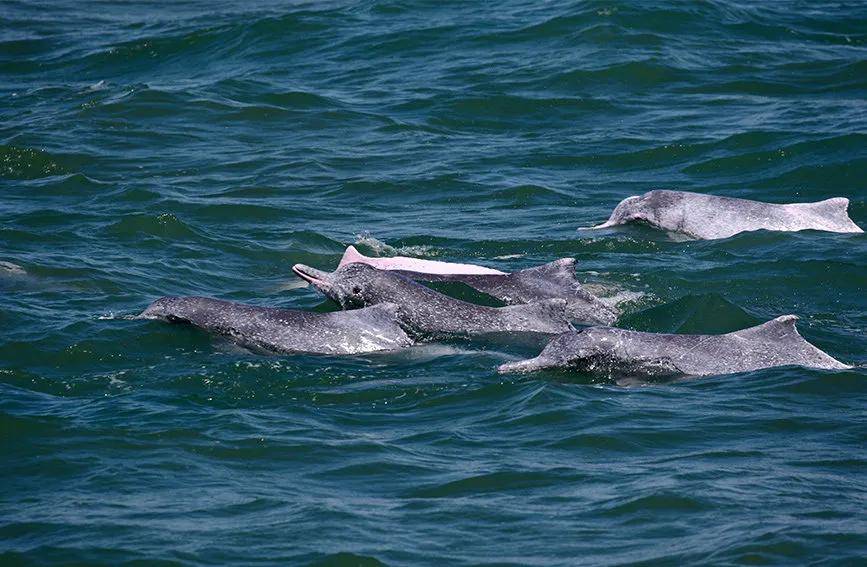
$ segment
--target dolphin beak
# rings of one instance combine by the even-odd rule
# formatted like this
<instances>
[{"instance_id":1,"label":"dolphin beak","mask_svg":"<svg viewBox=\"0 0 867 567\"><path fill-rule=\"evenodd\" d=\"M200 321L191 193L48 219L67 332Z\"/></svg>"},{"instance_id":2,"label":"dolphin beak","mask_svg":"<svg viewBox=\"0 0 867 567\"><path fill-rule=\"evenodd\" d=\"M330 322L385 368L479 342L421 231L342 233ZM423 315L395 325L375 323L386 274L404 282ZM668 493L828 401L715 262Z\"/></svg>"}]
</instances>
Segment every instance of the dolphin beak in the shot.
<instances>
[{"instance_id":1,"label":"dolphin beak","mask_svg":"<svg viewBox=\"0 0 867 567\"><path fill-rule=\"evenodd\" d=\"M593 226L588 227L584 227L585 230L591 230L602 229L612 227L617 225L617 223L609 220L601 224Z\"/></svg>"},{"instance_id":2,"label":"dolphin beak","mask_svg":"<svg viewBox=\"0 0 867 567\"><path fill-rule=\"evenodd\" d=\"M328 295L333 287L330 281L332 274L301 264L297 264L292 267L293 272L302 279L316 287L321 293Z\"/></svg>"},{"instance_id":3,"label":"dolphin beak","mask_svg":"<svg viewBox=\"0 0 867 567\"><path fill-rule=\"evenodd\" d=\"M503 364L498 367L498 373L529 372L541 370L552 366L540 357L539 357Z\"/></svg>"}]
</instances>

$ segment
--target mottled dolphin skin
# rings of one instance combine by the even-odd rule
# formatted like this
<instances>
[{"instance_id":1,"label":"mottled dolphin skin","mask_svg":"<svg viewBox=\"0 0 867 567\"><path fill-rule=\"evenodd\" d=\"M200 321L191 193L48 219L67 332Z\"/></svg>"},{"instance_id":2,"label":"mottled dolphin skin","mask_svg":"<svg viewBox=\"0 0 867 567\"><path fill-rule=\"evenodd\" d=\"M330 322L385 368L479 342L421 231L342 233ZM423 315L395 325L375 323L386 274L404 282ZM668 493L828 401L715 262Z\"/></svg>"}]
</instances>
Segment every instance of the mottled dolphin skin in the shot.
<instances>
[{"instance_id":1,"label":"mottled dolphin skin","mask_svg":"<svg viewBox=\"0 0 867 567\"><path fill-rule=\"evenodd\" d=\"M511 305L530 303L550 299L565 299L567 316L575 323L589 325L610 325L617 320L619 313L616 309L605 304L598 298L583 288L575 275L573 258L565 258L547 264L506 274L466 275L451 274L447 275L428 274L404 271L397 272L417 281L444 282L459 282Z\"/></svg>"},{"instance_id":2,"label":"mottled dolphin skin","mask_svg":"<svg viewBox=\"0 0 867 567\"><path fill-rule=\"evenodd\" d=\"M228 336L243 345L283 353L305 353L335 355L358 354L409 347L414 343L397 322L397 305L384 303L365 309L324 313L318 313L287 309L267 308L202 297L164 297L153 302L139 317L191 324L210 332Z\"/></svg>"},{"instance_id":3,"label":"mottled dolphin skin","mask_svg":"<svg viewBox=\"0 0 867 567\"><path fill-rule=\"evenodd\" d=\"M502 274L506 273L495 269L469 264L444 262L398 256L380 258L364 256L353 246L348 246L340 262L338 267L353 263L364 263L385 270L399 270L420 273L445 275L450 274Z\"/></svg>"},{"instance_id":4,"label":"mottled dolphin skin","mask_svg":"<svg viewBox=\"0 0 867 567\"><path fill-rule=\"evenodd\" d=\"M437 262L433 272L425 271L426 264L415 264L415 259L402 257L384 258L372 258L362 255L353 247L349 245L339 266L354 262L367 264L382 269L392 270L416 281L439 282L459 282L511 305L528 303L549 299L565 298L567 315L576 324L609 325L617 320L619 313L616 309L607 305L582 287L575 274L575 258L565 258L543 265L511 273L492 271L496 273L469 273L466 268L490 269L478 266ZM392 263L383 263L384 259Z\"/></svg>"},{"instance_id":5,"label":"mottled dolphin skin","mask_svg":"<svg viewBox=\"0 0 867 567\"><path fill-rule=\"evenodd\" d=\"M298 276L312 284L320 292L349 309L391 302L399 306L398 314L405 327L420 338L430 338L454 336L469 336L511 332L517 333L557 334L573 329L565 314L565 299L554 299L535 303L502 307L487 307L459 300L435 291L393 271L381 270L363 263L350 263L329 274L298 263L292 268Z\"/></svg>"},{"instance_id":6,"label":"mottled dolphin skin","mask_svg":"<svg viewBox=\"0 0 867 567\"><path fill-rule=\"evenodd\" d=\"M848 199L839 197L813 203L775 204L736 198L707 195L689 192L664 190L654 190L643 195L626 198L618 204L607 222L591 228L598 229L634 222L642 222L667 231L684 234L695 239L716 239L727 238L742 232L759 230L784 231L817 230L844 233L859 233L864 232L847 215Z\"/></svg>"},{"instance_id":7,"label":"mottled dolphin skin","mask_svg":"<svg viewBox=\"0 0 867 567\"><path fill-rule=\"evenodd\" d=\"M500 365L499 372L527 372L550 368L569 368L597 374L646 377L657 376L699 376L738 373L779 366L794 365L826 369L841 369L850 368L809 343L799 334L795 326L796 315L786 315L757 326L722 335L690 335L649 333L606 327L592 327L563 334L553 339L536 358Z\"/></svg>"}]
</instances>

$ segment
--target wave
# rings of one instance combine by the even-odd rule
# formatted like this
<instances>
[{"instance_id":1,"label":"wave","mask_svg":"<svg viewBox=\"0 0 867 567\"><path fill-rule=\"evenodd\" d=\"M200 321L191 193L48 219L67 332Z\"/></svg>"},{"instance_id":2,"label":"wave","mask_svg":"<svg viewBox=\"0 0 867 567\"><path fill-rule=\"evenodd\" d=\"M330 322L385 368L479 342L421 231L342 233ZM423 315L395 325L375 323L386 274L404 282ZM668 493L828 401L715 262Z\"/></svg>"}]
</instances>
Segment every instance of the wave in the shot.
<instances>
[{"instance_id":1,"label":"wave","mask_svg":"<svg viewBox=\"0 0 867 567\"><path fill-rule=\"evenodd\" d=\"M42 177L53 176L67 173L66 169L49 153L35 148L24 148L8 145L0 145L0 178L11 179L37 179Z\"/></svg>"}]
</instances>

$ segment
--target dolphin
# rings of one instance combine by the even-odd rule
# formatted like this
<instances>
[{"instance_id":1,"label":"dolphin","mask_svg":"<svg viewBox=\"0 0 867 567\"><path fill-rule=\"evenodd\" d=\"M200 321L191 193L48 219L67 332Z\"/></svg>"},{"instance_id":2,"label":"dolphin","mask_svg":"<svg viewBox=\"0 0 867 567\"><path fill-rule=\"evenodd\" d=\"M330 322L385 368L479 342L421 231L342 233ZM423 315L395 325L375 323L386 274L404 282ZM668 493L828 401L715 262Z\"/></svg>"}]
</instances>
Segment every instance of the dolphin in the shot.
<instances>
[{"instance_id":1,"label":"dolphin","mask_svg":"<svg viewBox=\"0 0 867 567\"><path fill-rule=\"evenodd\" d=\"M657 334L606 327L592 327L563 334L551 340L538 357L502 365L497 369L501 372L527 372L551 368L568 368L596 374L648 377L655 376L700 376L744 372L779 366L794 365L825 369L845 369L850 367L835 359L808 342L798 333L795 324L798 318L794 315L785 315L760 325L722 335Z\"/></svg>"},{"instance_id":2,"label":"dolphin","mask_svg":"<svg viewBox=\"0 0 867 567\"><path fill-rule=\"evenodd\" d=\"M382 303L372 307L349 312L316 313L289 309L267 308L202 297L163 297L153 302L139 317L191 324L210 332L226 335L245 346L283 353L304 353L334 355L356 354L410 347L414 343L397 322L397 306L392 303Z\"/></svg>"},{"instance_id":3,"label":"dolphin","mask_svg":"<svg viewBox=\"0 0 867 567\"><path fill-rule=\"evenodd\" d=\"M472 336L502 333L558 334L573 329L566 316L566 300L553 299L527 304L502 307L487 307L455 299L431 289L393 271L383 270L361 263L349 263L329 274L299 263L293 266L293 271L323 294L339 303L343 308L348 309L392 302L399 306L398 314L405 327L413 334L421 338L432 338L456 336Z\"/></svg>"},{"instance_id":4,"label":"dolphin","mask_svg":"<svg viewBox=\"0 0 867 567\"><path fill-rule=\"evenodd\" d=\"M727 238L742 232L760 230L787 231L818 230L842 233L863 233L862 229L849 218L847 211L849 199L838 197L812 203L776 204L743 199L700 194L691 192L664 190L654 190L639 196L629 197L620 202L605 223L590 228L601 229L633 222L642 222L667 231L684 234L695 239L716 239Z\"/></svg>"},{"instance_id":5,"label":"dolphin","mask_svg":"<svg viewBox=\"0 0 867 567\"><path fill-rule=\"evenodd\" d=\"M505 274L505 272L490 268L471 264L454 263L413 258L400 256L379 258L366 256L360 253L355 247L350 245L344 253L338 267L353 263L364 263L385 270L398 270L416 273L420 273L444 275L462 275Z\"/></svg>"},{"instance_id":6,"label":"dolphin","mask_svg":"<svg viewBox=\"0 0 867 567\"><path fill-rule=\"evenodd\" d=\"M565 298L567 314L572 321L579 324L600 325L609 325L615 322L620 314L618 310L605 304L598 298L584 289L575 275L575 258L563 258L547 264L510 273L492 270L493 273L470 273L466 268L490 269L475 265L439 262L428 272L425 264L415 264L415 259L402 257L382 258L372 258L361 254L352 246L348 246L339 266L354 262L367 264L382 269L392 270L416 281L437 282L458 282L489 295L509 305L522 304L548 299Z\"/></svg>"}]
</instances>

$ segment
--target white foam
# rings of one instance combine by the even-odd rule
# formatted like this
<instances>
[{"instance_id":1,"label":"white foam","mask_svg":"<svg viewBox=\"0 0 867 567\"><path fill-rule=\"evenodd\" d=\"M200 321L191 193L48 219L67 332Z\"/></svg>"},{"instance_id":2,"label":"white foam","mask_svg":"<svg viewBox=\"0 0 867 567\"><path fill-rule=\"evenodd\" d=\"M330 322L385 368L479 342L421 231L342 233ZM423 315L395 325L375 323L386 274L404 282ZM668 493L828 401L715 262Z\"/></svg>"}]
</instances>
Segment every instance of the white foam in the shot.
<instances>
[{"instance_id":1,"label":"white foam","mask_svg":"<svg viewBox=\"0 0 867 567\"><path fill-rule=\"evenodd\" d=\"M422 256L433 257L437 255L436 251L433 247L424 245L418 245L394 247L372 236L367 231L356 235L356 240L355 244L369 247L378 255L394 256L399 255Z\"/></svg>"}]
</instances>

